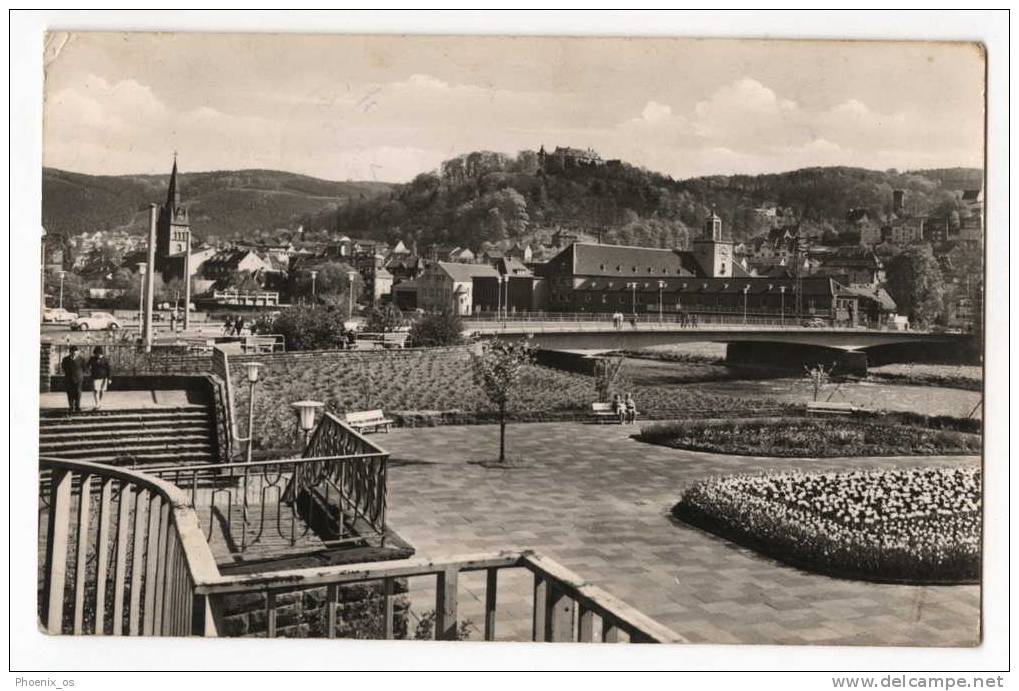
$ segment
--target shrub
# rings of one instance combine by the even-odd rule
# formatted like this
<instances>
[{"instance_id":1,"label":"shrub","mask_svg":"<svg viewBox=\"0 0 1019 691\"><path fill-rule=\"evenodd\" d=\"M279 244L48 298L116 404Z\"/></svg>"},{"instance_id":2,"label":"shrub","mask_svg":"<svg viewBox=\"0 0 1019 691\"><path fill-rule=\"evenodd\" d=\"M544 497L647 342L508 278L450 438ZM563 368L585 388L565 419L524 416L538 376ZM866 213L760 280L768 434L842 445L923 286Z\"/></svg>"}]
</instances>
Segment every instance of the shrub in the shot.
<instances>
[{"instance_id":1,"label":"shrub","mask_svg":"<svg viewBox=\"0 0 1019 691\"><path fill-rule=\"evenodd\" d=\"M287 350L296 351L336 348L341 341L344 331L344 317L341 311L332 306L293 306L279 313L275 318L264 317L255 322L254 329L257 333L272 333L284 335Z\"/></svg>"},{"instance_id":2,"label":"shrub","mask_svg":"<svg viewBox=\"0 0 1019 691\"><path fill-rule=\"evenodd\" d=\"M380 307L372 307L367 316L366 331L373 333L386 333L391 332L403 325L405 321L401 312L398 307L392 304L388 304Z\"/></svg>"},{"instance_id":3,"label":"shrub","mask_svg":"<svg viewBox=\"0 0 1019 691\"><path fill-rule=\"evenodd\" d=\"M411 341L414 347L427 347L456 345L462 342L463 323L459 315L450 311L444 311L440 313L424 315L412 324L410 331Z\"/></svg>"},{"instance_id":4,"label":"shrub","mask_svg":"<svg viewBox=\"0 0 1019 691\"><path fill-rule=\"evenodd\" d=\"M714 421L692 421L658 424L642 428L639 440L676 448L725 454L791 457L820 457L961 454L979 453L982 439L977 435L928 427L909 426L855 418L824 420L805 418L786 418L782 419L754 419Z\"/></svg>"},{"instance_id":5,"label":"shrub","mask_svg":"<svg viewBox=\"0 0 1019 691\"><path fill-rule=\"evenodd\" d=\"M687 491L673 510L675 517L794 565L840 577L873 580L922 583L966 583L979 581L981 546L981 476L978 468L916 468L908 469L816 474L798 472L731 476L702 481Z\"/></svg>"}]
</instances>

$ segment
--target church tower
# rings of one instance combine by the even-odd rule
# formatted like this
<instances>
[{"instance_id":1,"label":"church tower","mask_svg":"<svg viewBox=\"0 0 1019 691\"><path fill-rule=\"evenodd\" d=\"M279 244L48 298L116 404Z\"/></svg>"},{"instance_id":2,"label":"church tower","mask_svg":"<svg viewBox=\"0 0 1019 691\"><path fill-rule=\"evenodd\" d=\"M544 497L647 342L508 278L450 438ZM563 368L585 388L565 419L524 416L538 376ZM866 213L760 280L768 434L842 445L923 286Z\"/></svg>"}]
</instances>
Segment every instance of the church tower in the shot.
<instances>
[{"instance_id":1,"label":"church tower","mask_svg":"<svg viewBox=\"0 0 1019 691\"><path fill-rule=\"evenodd\" d=\"M701 238L693 240L693 253L705 277L728 277L732 275L732 243L723 239L722 230L722 220L713 212L706 220Z\"/></svg>"},{"instance_id":2,"label":"church tower","mask_svg":"<svg viewBox=\"0 0 1019 691\"><path fill-rule=\"evenodd\" d=\"M163 273L165 279L184 277L184 255L189 249L190 229L187 207L182 204L178 175L177 160L175 152L166 201L160 208L157 223L157 244L156 249L157 269Z\"/></svg>"}]
</instances>

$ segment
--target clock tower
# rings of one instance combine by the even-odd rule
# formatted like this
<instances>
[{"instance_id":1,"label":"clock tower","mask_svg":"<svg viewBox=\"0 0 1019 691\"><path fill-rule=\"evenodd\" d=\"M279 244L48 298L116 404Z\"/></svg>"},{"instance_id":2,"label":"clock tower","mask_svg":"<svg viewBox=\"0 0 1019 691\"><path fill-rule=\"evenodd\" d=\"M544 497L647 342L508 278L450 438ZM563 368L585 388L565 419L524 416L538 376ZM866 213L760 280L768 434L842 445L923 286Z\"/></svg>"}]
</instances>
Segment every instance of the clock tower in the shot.
<instances>
[{"instance_id":1,"label":"clock tower","mask_svg":"<svg viewBox=\"0 0 1019 691\"><path fill-rule=\"evenodd\" d=\"M732 275L732 242L724 240L722 234L722 223L720 218L713 213L705 221L704 229L701 238L693 240L693 253L705 277L728 277Z\"/></svg>"}]
</instances>

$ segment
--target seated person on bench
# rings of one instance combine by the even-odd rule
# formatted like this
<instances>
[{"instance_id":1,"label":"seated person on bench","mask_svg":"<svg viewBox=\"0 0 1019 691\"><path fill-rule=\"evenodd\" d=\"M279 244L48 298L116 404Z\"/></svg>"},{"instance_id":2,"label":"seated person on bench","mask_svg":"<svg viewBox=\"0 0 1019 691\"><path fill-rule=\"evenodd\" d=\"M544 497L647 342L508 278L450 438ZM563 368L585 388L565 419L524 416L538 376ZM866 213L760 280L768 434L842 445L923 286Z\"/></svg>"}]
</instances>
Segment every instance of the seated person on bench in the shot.
<instances>
[{"instance_id":1,"label":"seated person on bench","mask_svg":"<svg viewBox=\"0 0 1019 691\"><path fill-rule=\"evenodd\" d=\"M626 411L625 405L621 398L620 394L616 393L613 397L612 404L612 411L618 416L620 424L624 424Z\"/></svg>"},{"instance_id":2,"label":"seated person on bench","mask_svg":"<svg viewBox=\"0 0 1019 691\"><path fill-rule=\"evenodd\" d=\"M627 393L625 399L625 419L627 423L635 423L637 413L634 399L630 393Z\"/></svg>"}]
</instances>

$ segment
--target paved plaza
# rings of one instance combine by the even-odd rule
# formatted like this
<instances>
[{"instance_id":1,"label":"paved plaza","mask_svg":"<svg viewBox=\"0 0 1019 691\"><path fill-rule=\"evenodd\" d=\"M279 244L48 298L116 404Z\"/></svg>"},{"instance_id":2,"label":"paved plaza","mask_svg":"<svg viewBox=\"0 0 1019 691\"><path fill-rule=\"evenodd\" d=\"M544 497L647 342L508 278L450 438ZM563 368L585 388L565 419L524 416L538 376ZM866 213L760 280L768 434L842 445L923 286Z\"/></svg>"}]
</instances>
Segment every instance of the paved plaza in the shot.
<instances>
[{"instance_id":1,"label":"paved plaza","mask_svg":"<svg viewBox=\"0 0 1019 691\"><path fill-rule=\"evenodd\" d=\"M980 593L978 586L900 586L841 580L800 571L673 520L669 511L689 485L711 475L776 470L829 470L979 463L978 457L871 458L809 460L738 457L681 451L641 443L629 438L638 429L630 426L553 423L509 426L507 432L509 454L524 459L524 466L513 470L489 469L471 462L495 458L498 447L498 426L475 426L399 429L372 439L392 453L389 477L389 524L424 557L493 551L515 547L539 550L694 642L721 643L948 646L971 646L979 643ZM529 636L530 579L522 574L508 576L499 590L500 637ZM461 617L482 623L483 575L462 582ZM414 598L414 609L421 612L427 599Z\"/></svg>"}]
</instances>

